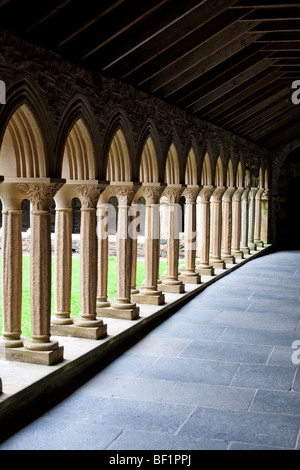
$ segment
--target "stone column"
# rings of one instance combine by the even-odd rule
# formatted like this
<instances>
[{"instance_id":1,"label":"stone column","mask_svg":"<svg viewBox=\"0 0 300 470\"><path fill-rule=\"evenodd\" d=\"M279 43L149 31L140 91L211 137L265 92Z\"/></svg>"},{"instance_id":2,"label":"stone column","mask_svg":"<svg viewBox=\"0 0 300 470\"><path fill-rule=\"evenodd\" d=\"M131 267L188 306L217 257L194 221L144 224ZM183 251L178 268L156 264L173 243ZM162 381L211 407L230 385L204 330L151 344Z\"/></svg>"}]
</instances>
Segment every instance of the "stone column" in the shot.
<instances>
[{"instance_id":1,"label":"stone column","mask_svg":"<svg viewBox=\"0 0 300 470\"><path fill-rule=\"evenodd\" d=\"M53 341L50 336L51 306L51 241L50 218L50 206L54 196L63 184L60 182L55 182L48 179L39 179L38 182L26 183L19 183L18 190L32 203L31 218L31 239L30 262L30 287L31 319L31 338L24 340L24 349L30 352L26 355L21 359L26 361L50 364L63 360L63 347L59 347L58 341Z\"/></svg>"},{"instance_id":2,"label":"stone column","mask_svg":"<svg viewBox=\"0 0 300 470\"><path fill-rule=\"evenodd\" d=\"M161 290L157 288L158 273L159 267L159 245L160 241L159 226L159 207L158 203L161 194L164 189L164 185L145 183L140 190L142 195L146 201L145 226L145 279L139 294L132 295L132 299L138 303L145 304L161 305L165 302L165 297Z\"/></svg>"},{"instance_id":3,"label":"stone column","mask_svg":"<svg viewBox=\"0 0 300 470\"><path fill-rule=\"evenodd\" d=\"M115 302L112 302L110 307L98 309L102 316L133 320L139 317L139 307L133 302L131 302L131 283L132 261L132 240L128 231L130 220L129 210L135 194L141 185L130 182L123 183L118 182L111 182L110 189L118 200L118 216L117 239L117 292Z\"/></svg>"},{"instance_id":4,"label":"stone column","mask_svg":"<svg viewBox=\"0 0 300 470\"><path fill-rule=\"evenodd\" d=\"M97 278L97 285L96 308L97 313L101 313L99 309L109 307L110 303L107 298L108 267L109 238L108 235L108 201L101 201L101 195L97 207L97 226L98 248L98 255Z\"/></svg>"},{"instance_id":5,"label":"stone column","mask_svg":"<svg viewBox=\"0 0 300 470\"><path fill-rule=\"evenodd\" d=\"M241 199L241 249L244 254L250 254L250 249L248 246L248 216L249 208L248 199L250 188L246 188L243 193Z\"/></svg>"},{"instance_id":6,"label":"stone column","mask_svg":"<svg viewBox=\"0 0 300 470\"><path fill-rule=\"evenodd\" d=\"M77 190L81 203L81 216L80 239L80 287L81 311L79 319L74 320L75 325L84 329L88 327L91 334L90 338L97 339L106 336L107 332L107 325L103 324L102 320L97 318L96 307L97 281L97 243L96 220L96 207L101 190L105 189L106 185L83 184L78 186Z\"/></svg>"},{"instance_id":7,"label":"stone column","mask_svg":"<svg viewBox=\"0 0 300 470\"><path fill-rule=\"evenodd\" d=\"M262 211L261 232L261 237L263 244L267 244L268 242L268 214L269 194L269 189L265 189L261 199L262 203Z\"/></svg>"},{"instance_id":8,"label":"stone column","mask_svg":"<svg viewBox=\"0 0 300 470\"><path fill-rule=\"evenodd\" d=\"M232 198L236 188L232 187L228 187L225 192L223 196L222 203L222 257L226 263L231 264L235 264L235 259L233 255L231 250L232 240Z\"/></svg>"},{"instance_id":9,"label":"stone column","mask_svg":"<svg viewBox=\"0 0 300 470\"><path fill-rule=\"evenodd\" d=\"M2 336L0 343L1 347L9 348L22 347L23 343L21 336L21 317L22 295L22 223L21 219L22 211L20 210L22 197L18 191L16 184L3 183L0 187L0 195L3 201L2 222L2 319L3 327Z\"/></svg>"},{"instance_id":10,"label":"stone column","mask_svg":"<svg viewBox=\"0 0 300 470\"><path fill-rule=\"evenodd\" d=\"M138 222L137 224L138 219L137 214L138 210L138 206L136 202L135 202L131 204L130 212L131 216L130 217L130 223L132 230L131 229L132 243L132 254L131 277L131 295L133 294L137 294L140 292L139 291L136 287L137 260L137 228Z\"/></svg>"},{"instance_id":11,"label":"stone column","mask_svg":"<svg viewBox=\"0 0 300 470\"><path fill-rule=\"evenodd\" d=\"M199 284L201 280L199 273L195 271L196 263L196 200L198 196L200 190L200 186L188 186L184 191L182 195L186 198L185 209L185 264L184 269L181 269L181 274L179 277L179 279L188 284Z\"/></svg>"},{"instance_id":12,"label":"stone column","mask_svg":"<svg viewBox=\"0 0 300 470\"><path fill-rule=\"evenodd\" d=\"M209 264L210 241L210 199L214 189L213 186L204 186L201 190L199 194L199 230L198 239L199 261L196 266L196 270L199 274L204 275L210 275L210 276L214 274L214 270L213 266Z\"/></svg>"},{"instance_id":13,"label":"stone column","mask_svg":"<svg viewBox=\"0 0 300 470\"><path fill-rule=\"evenodd\" d=\"M236 189L232 199L232 213L233 211L232 220L232 253L236 259L243 259L243 253L240 248L241 242L241 198L245 188L239 188Z\"/></svg>"},{"instance_id":14,"label":"stone column","mask_svg":"<svg viewBox=\"0 0 300 470\"><path fill-rule=\"evenodd\" d=\"M71 296L72 274L72 210L71 205L72 197L72 193L71 185L65 184L57 193L55 197L56 209L55 232L54 269L54 290L55 306L54 315L51 321L53 325L73 325L73 320L71 317ZM52 333L59 334L58 328L54 332L52 327Z\"/></svg>"},{"instance_id":15,"label":"stone column","mask_svg":"<svg viewBox=\"0 0 300 470\"><path fill-rule=\"evenodd\" d=\"M251 188L249 194L249 218L248 239L248 246L251 250L255 251L256 249L256 245L254 241L254 236L255 216L255 199L258 188Z\"/></svg>"},{"instance_id":16,"label":"stone column","mask_svg":"<svg viewBox=\"0 0 300 470\"><path fill-rule=\"evenodd\" d=\"M214 191L211 197L211 254L210 261L214 268L223 269L225 268L225 263L223 259L221 259L221 253L222 231L222 198L224 193L226 189L225 187L217 187Z\"/></svg>"},{"instance_id":17,"label":"stone column","mask_svg":"<svg viewBox=\"0 0 300 470\"><path fill-rule=\"evenodd\" d=\"M254 242L257 247L263 247L263 242L261 238L262 217L262 196L264 192L264 188L259 188L256 194L255 199L255 217L254 238Z\"/></svg>"},{"instance_id":18,"label":"stone column","mask_svg":"<svg viewBox=\"0 0 300 470\"><path fill-rule=\"evenodd\" d=\"M167 272L162 281L161 288L164 292L180 293L184 292L185 287L182 281L178 279L179 242L179 222L178 218L179 203L178 205L179 199L184 189L184 185L171 185L173 184L167 186L163 194L168 198L168 228L167 251Z\"/></svg>"}]
</instances>

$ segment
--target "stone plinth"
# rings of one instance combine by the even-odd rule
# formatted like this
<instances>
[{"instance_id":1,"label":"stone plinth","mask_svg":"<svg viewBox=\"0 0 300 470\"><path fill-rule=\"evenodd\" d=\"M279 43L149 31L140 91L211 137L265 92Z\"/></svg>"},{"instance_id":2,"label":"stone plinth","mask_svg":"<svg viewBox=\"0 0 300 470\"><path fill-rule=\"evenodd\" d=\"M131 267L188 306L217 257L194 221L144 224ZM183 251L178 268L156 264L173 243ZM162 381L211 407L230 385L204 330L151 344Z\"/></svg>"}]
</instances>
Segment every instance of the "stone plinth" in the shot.
<instances>
[{"instance_id":1,"label":"stone plinth","mask_svg":"<svg viewBox=\"0 0 300 470\"><path fill-rule=\"evenodd\" d=\"M82 327L75 324L63 325L51 324L51 334L55 336L62 336L83 338L97 340L103 338L107 336L107 326L101 319L99 326L93 327Z\"/></svg>"},{"instance_id":2,"label":"stone plinth","mask_svg":"<svg viewBox=\"0 0 300 470\"><path fill-rule=\"evenodd\" d=\"M55 349L45 351L29 350L23 347L17 348L6 348L0 349L0 358L5 360L22 362L38 364L43 365L50 365L61 362L63 359L63 355L64 347L60 346Z\"/></svg>"}]
</instances>

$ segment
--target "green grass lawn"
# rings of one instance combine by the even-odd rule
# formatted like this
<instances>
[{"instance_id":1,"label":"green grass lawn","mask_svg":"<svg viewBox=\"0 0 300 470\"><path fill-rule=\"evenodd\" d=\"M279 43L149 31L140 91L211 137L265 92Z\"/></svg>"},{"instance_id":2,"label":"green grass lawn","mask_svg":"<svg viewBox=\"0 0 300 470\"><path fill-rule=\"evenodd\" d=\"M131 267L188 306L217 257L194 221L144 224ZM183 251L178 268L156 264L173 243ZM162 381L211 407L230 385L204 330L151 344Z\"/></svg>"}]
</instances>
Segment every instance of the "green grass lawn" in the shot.
<instances>
[{"instance_id":1,"label":"green grass lawn","mask_svg":"<svg viewBox=\"0 0 300 470\"><path fill-rule=\"evenodd\" d=\"M23 256L23 279L22 312L22 335L26 337L30 337L31 326L30 311L30 256ZM75 317L80 315L80 258L73 257L72 262L72 282L71 305L71 315ZM108 300L113 301L116 295L117 269L116 258L109 258L108 279ZM137 288L139 288L145 276L145 269L143 261L137 261ZM52 257L52 286L51 309L51 313L54 314L54 300L53 277L54 262ZM165 261L160 262L160 276L165 271L167 266ZM2 329L2 306L0 301L0 317L1 331Z\"/></svg>"}]
</instances>

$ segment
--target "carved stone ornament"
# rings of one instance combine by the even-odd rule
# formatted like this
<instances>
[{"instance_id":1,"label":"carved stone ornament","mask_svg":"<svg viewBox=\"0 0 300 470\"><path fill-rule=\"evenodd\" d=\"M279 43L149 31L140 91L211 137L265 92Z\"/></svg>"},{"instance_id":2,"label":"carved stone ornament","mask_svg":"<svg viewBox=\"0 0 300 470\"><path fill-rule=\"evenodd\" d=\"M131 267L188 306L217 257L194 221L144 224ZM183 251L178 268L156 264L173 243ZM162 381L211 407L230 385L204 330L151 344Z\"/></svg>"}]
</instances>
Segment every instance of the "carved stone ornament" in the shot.
<instances>
[{"instance_id":1,"label":"carved stone ornament","mask_svg":"<svg viewBox=\"0 0 300 470\"><path fill-rule=\"evenodd\" d=\"M198 195L199 195L200 188L198 187L190 187L188 186L184 191L182 195L183 196L186 198L186 203L195 203Z\"/></svg>"},{"instance_id":2,"label":"carved stone ornament","mask_svg":"<svg viewBox=\"0 0 300 470\"><path fill-rule=\"evenodd\" d=\"M262 188L258 189L258 190L255 197L257 199L261 199L262 196L264 192L264 188Z\"/></svg>"},{"instance_id":3,"label":"carved stone ornament","mask_svg":"<svg viewBox=\"0 0 300 470\"><path fill-rule=\"evenodd\" d=\"M199 196L202 203L208 203L210 200L210 198L214 190L214 187L212 186L204 186L200 192Z\"/></svg>"},{"instance_id":4,"label":"carved stone ornament","mask_svg":"<svg viewBox=\"0 0 300 470\"><path fill-rule=\"evenodd\" d=\"M120 206L124 206L126 205L130 206L133 200L135 194L138 188L136 188L130 185L122 185L118 186L114 186L113 189L114 194L117 198Z\"/></svg>"},{"instance_id":5,"label":"carved stone ornament","mask_svg":"<svg viewBox=\"0 0 300 470\"><path fill-rule=\"evenodd\" d=\"M223 201L226 202L231 202L232 200L233 195L236 189L237 188L229 187L228 187L225 192L223 196Z\"/></svg>"},{"instance_id":6,"label":"carved stone ornament","mask_svg":"<svg viewBox=\"0 0 300 470\"><path fill-rule=\"evenodd\" d=\"M217 187L214 191L211 197L211 201L214 202L218 203L222 201L222 198L226 188L224 187Z\"/></svg>"},{"instance_id":7,"label":"carved stone ornament","mask_svg":"<svg viewBox=\"0 0 300 470\"><path fill-rule=\"evenodd\" d=\"M176 188L172 187L168 187L164 189L163 196L167 197L170 204L172 204L177 203L184 189L185 188L179 187Z\"/></svg>"},{"instance_id":8,"label":"carved stone ornament","mask_svg":"<svg viewBox=\"0 0 300 470\"><path fill-rule=\"evenodd\" d=\"M146 186L142 186L141 191L142 196L143 196L148 204L157 204L160 197L164 189L164 187L156 187Z\"/></svg>"},{"instance_id":9,"label":"carved stone ornament","mask_svg":"<svg viewBox=\"0 0 300 470\"><path fill-rule=\"evenodd\" d=\"M242 197L244 190L244 188L240 187L239 188L238 187L233 195L232 201L237 202L241 201L241 197Z\"/></svg>"},{"instance_id":10,"label":"carved stone ornament","mask_svg":"<svg viewBox=\"0 0 300 470\"><path fill-rule=\"evenodd\" d=\"M55 195L59 189L63 186L63 183L51 183L47 184L41 183L21 183L17 185L18 191L24 195L32 204L34 210L49 210L51 204Z\"/></svg>"},{"instance_id":11,"label":"carved stone ornament","mask_svg":"<svg viewBox=\"0 0 300 470\"><path fill-rule=\"evenodd\" d=\"M95 208L97 204L99 197L101 189L101 185L94 186L82 185L76 188L76 189L79 194L80 199L82 206L82 208Z\"/></svg>"},{"instance_id":12,"label":"carved stone ornament","mask_svg":"<svg viewBox=\"0 0 300 470\"><path fill-rule=\"evenodd\" d=\"M262 195L262 200L269 200L270 195L270 191L269 189L265 189Z\"/></svg>"}]
</instances>

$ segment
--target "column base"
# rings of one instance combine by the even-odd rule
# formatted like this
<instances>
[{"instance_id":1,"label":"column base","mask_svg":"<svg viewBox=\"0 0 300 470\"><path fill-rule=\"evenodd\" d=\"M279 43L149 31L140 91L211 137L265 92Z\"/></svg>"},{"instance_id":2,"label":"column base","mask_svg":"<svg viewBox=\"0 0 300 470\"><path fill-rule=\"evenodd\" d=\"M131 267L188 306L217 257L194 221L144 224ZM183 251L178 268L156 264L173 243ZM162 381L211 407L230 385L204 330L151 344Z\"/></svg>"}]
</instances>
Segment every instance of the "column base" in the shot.
<instances>
[{"instance_id":1,"label":"column base","mask_svg":"<svg viewBox=\"0 0 300 470\"><path fill-rule=\"evenodd\" d=\"M263 248L264 246L264 245L263 241L259 240L254 240L255 245L258 247Z\"/></svg>"},{"instance_id":2,"label":"column base","mask_svg":"<svg viewBox=\"0 0 300 470\"><path fill-rule=\"evenodd\" d=\"M139 315L140 311L139 307L135 306L131 308L116 308L113 304L112 306L101 309L96 313L100 313L102 317L113 318L121 319L132 320L139 318Z\"/></svg>"},{"instance_id":3,"label":"column base","mask_svg":"<svg viewBox=\"0 0 300 470\"><path fill-rule=\"evenodd\" d=\"M223 254L222 257L222 258L225 262L225 264L235 264L235 257L232 255Z\"/></svg>"},{"instance_id":4,"label":"column base","mask_svg":"<svg viewBox=\"0 0 300 470\"><path fill-rule=\"evenodd\" d=\"M23 347L21 348L4 348L0 350L0 358L6 360L19 362L39 364L42 365L51 365L62 361L63 357L64 347L60 346L55 349L47 351L30 350Z\"/></svg>"},{"instance_id":5,"label":"column base","mask_svg":"<svg viewBox=\"0 0 300 470\"><path fill-rule=\"evenodd\" d=\"M182 282L181 280L175 281L169 281L168 279L164 279L160 287L163 292L172 293L181 293L185 292L185 286Z\"/></svg>"},{"instance_id":6,"label":"column base","mask_svg":"<svg viewBox=\"0 0 300 470\"><path fill-rule=\"evenodd\" d=\"M236 259L242 259L244 258L244 254L241 250L239 251L232 251L232 253Z\"/></svg>"},{"instance_id":7,"label":"column base","mask_svg":"<svg viewBox=\"0 0 300 470\"><path fill-rule=\"evenodd\" d=\"M213 276L214 274L214 270L213 266L209 265L196 265L196 266L195 270L201 275Z\"/></svg>"},{"instance_id":8,"label":"column base","mask_svg":"<svg viewBox=\"0 0 300 470\"><path fill-rule=\"evenodd\" d=\"M210 261L211 265L216 269L225 269L225 261L221 259L217 260L219 259L213 259L211 260Z\"/></svg>"},{"instance_id":9,"label":"column base","mask_svg":"<svg viewBox=\"0 0 300 470\"><path fill-rule=\"evenodd\" d=\"M256 244L254 242L250 242L249 241L248 246L251 252L252 251L256 251Z\"/></svg>"},{"instance_id":10,"label":"column base","mask_svg":"<svg viewBox=\"0 0 300 470\"><path fill-rule=\"evenodd\" d=\"M97 301L96 306L96 313L98 314L102 308L105 308L110 307L110 302L106 301Z\"/></svg>"},{"instance_id":11,"label":"column base","mask_svg":"<svg viewBox=\"0 0 300 470\"><path fill-rule=\"evenodd\" d=\"M10 339L3 337L1 337L0 342L0 348L16 348L23 347L23 342L24 338L10 338Z\"/></svg>"},{"instance_id":12,"label":"column base","mask_svg":"<svg viewBox=\"0 0 300 470\"><path fill-rule=\"evenodd\" d=\"M89 339L97 340L103 338L107 336L107 325L102 322L104 321L97 320L98 326L92 327L86 327L80 326L75 323L67 325L63 325L51 324L51 335L58 336L62 336L82 338ZM103 324L99 324L100 322Z\"/></svg>"},{"instance_id":13,"label":"column base","mask_svg":"<svg viewBox=\"0 0 300 470\"><path fill-rule=\"evenodd\" d=\"M243 254L250 254L250 248L248 247L241 247L241 252L242 250Z\"/></svg>"},{"instance_id":14,"label":"column base","mask_svg":"<svg viewBox=\"0 0 300 470\"><path fill-rule=\"evenodd\" d=\"M131 298L133 301L139 304L140 304L161 305L165 303L165 298L164 294L160 291L153 291L145 289L146 290L142 290L137 294L132 295Z\"/></svg>"},{"instance_id":15,"label":"column base","mask_svg":"<svg viewBox=\"0 0 300 470\"><path fill-rule=\"evenodd\" d=\"M139 292L139 290L135 288L132 288L130 292L131 292L131 295L138 294Z\"/></svg>"},{"instance_id":16,"label":"column base","mask_svg":"<svg viewBox=\"0 0 300 470\"><path fill-rule=\"evenodd\" d=\"M73 319L69 316L64 316L60 314L56 313L55 313L53 317L51 319L51 324L60 325L72 325L73 323Z\"/></svg>"},{"instance_id":17,"label":"column base","mask_svg":"<svg viewBox=\"0 0 300 470\"><path fill-rule=\"evenodd\" d=\"M189 284L200 284L201 282L201 278L199 273L198 272L190 273L182 271L181 275L177 278L180 280L184 283Z\"/></svg>"}]
</instances>

